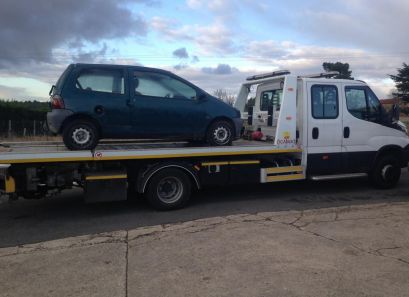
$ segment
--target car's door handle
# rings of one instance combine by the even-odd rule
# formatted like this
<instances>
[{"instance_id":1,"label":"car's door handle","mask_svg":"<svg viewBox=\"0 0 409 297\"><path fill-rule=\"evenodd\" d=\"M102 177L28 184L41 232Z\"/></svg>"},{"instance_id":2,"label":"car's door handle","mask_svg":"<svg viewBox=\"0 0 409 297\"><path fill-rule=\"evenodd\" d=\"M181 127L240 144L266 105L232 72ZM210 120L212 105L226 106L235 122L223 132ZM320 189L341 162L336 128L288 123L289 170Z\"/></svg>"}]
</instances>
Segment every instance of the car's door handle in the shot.
<instances>
[{"instance_id":1,"label":"car's door handle","mask_svg":"<svg viewBox=\"0 0 409 297\"><path fill-rule=\"evenodd\" d=\"M99 105L95 107L94 110L96 114L103 114L104 112L104 107L100 105Z\"/></svg>"},{"instance_id":2,"label":"car's door handle","mask_svg":"<svg viewBox=\"0 0 409 297\"><path fill-rule=\"evenodd\" d=\"M315 126L312 130L312 138L314 139L318 139L319 135L319 129L316 127Z\"/></svg>"},{"instance_id":3,"label":"car's door handle","mask_svg":"<svg viewBox=\"0 0 409 297\"><path fill-rule=\"evenodd\" d=\"M344 137L345 138L349 138L350 134L350 128L348 127L344 127L344 133L343 131Z\"/></svg>"}]
</instances>

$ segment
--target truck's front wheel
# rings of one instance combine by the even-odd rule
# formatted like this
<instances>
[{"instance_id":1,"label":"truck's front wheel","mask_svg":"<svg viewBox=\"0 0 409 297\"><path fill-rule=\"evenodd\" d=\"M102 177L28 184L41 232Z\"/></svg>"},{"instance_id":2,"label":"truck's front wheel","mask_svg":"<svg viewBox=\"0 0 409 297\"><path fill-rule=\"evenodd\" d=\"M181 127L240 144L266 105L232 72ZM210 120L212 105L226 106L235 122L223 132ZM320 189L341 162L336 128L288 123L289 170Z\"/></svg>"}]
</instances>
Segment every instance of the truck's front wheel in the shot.
<instances>
[{"instance_id":1,"label":"truck's front wheel","mask_svg":"<svg viewBox=\"0 0 409 297\"><path fill-rule=\"evenodd\" d=\"M401 169L399 159L394 156L390 155L385 155L387 156L380 157L376 163L369 176L372 184L376 187L382 189L388 189L394 187L399 181L401 173Z\"/></svg>"},{"instance_id":2,"label":"truck's front wheel","mask_svg":"<svg viewBox=\"0 0 409 297\"><path fill-rule=\"evenodd\" d=\"M177 209L185 206L190 198L191 192L191 182L186 173L178 169L172 168L168 168L160 171L153 176L149 182L147 190L145 194L150 205L156 209L161 210L166 210Z\"/></svg>"}]
</instances>

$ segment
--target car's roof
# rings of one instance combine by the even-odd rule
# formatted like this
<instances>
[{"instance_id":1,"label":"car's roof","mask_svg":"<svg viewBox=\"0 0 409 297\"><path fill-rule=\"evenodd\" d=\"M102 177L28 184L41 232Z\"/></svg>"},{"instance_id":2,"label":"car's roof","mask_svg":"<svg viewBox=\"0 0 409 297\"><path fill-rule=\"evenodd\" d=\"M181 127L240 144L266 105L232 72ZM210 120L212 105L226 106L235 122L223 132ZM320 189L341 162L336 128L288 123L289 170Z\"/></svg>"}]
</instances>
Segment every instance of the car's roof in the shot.
<instances>
[{"instance_id":1,"label":"car's roof","mask_svg":"<svg viewBox=\"0 0 409 297\"><path fill-rule=\"evenodd\" d=\"M76 63L71 65L82 67L98 67L111 68L109 67L115 68L120 67L127 68L131 68L135 70L147 71L151 71L167 73L171 73L172 72L163 69L157 68L148 67L132 65L111 64L104 64L86 63Z\"/></svg>"}]
</instances>

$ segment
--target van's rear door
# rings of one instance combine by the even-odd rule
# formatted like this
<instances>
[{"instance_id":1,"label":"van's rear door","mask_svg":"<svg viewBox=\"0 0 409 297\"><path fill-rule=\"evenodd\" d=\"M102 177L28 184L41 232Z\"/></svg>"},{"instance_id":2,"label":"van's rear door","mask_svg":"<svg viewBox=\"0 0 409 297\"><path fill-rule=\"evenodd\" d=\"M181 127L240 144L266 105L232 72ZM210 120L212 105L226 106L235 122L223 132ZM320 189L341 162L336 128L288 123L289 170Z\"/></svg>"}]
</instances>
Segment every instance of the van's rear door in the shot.
<instances>
[{"instance_id":1,"label":"van's rear door","mask_svg":"<svg viewBox=\"0 0 409 297\"><path fill-rule=\"evenodd\" d=\"M341 89L339 84L331 82L322 82L316 83L311 81L307 81L306 86L307 95L306 93L307 102L308 134L307 139L308 143L307 148L307 169L309 174L319 175L322 174L332 174L342 172L342 107L340 94Z\"/></svg>"}]
</instances>

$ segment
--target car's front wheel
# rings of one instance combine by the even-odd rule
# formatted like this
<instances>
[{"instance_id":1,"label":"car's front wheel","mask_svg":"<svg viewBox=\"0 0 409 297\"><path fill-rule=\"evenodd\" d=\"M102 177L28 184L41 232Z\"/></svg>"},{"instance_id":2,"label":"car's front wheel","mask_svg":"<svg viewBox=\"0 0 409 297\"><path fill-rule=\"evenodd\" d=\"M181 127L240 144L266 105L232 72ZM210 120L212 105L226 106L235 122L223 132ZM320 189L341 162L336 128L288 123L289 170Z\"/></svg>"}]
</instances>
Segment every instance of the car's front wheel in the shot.
<instances>
[{"instance_id":1,"label":"car's front wheel","mask_svg":"<svg viewBox=\"0 0 409 297\"><path fill-rule=\"evenodd\" d=\"M222 120L221 121L217 121L212 124L211 125L208 130L207 135L207 143L213 146L218 146L231 145L231 144L233 140L234 134L232 126L229 122Z\"/></svg>"},{"instance_id":2,"label":"car's front wheel","mask_svg":"<svg viewBox=\"0 0 409 297\"><path fill-rule=\"evenodd\" d=\"M98 142L99 137L97 127L92 122L85 120L75 120L66 125L63 131L63 141L67 148L71 150L91 150L95 148Z\"/></svg>"}]
</instances>

